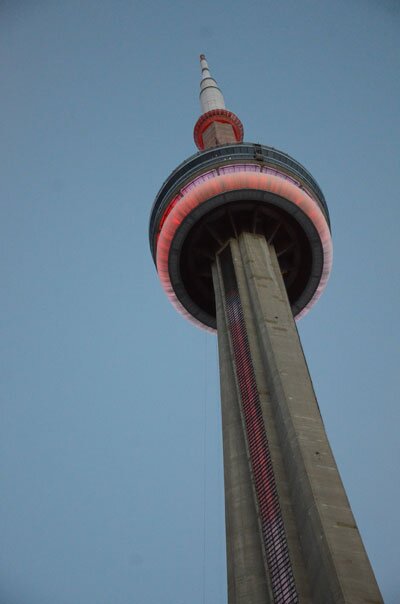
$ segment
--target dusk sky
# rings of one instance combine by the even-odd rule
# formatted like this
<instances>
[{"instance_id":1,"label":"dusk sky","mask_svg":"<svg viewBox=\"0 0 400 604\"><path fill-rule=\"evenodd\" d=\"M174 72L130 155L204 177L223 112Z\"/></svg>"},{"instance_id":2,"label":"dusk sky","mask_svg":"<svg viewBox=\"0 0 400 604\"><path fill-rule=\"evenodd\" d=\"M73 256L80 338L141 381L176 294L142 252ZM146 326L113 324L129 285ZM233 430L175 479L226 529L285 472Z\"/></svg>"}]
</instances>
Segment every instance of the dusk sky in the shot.
<instances>
[{"instance_id":1,"label":"dusk sky","mask_svg":"<svg viewBox=\"0 0 400 604\"><path fill-rule=\"evenodd\" d=\"M400 603L399 303L400 7L398 0L204 0L200 2L111 0L1 0L0 9L1 128L0 133L1 288L0 557L0 604L227 604L221 428L216 338L185 321L172 307L161 289L149 250L148 223L152 202L167 175L196 150L191 132L199 114L199 54L204 52L228 106L243 121L246 141L265 143L290 154L311 171L325 194L331 217L334 251L333 273L321 300L298 325L328 436L355 516L386 604Z\"/></svg>"}]
</instances>

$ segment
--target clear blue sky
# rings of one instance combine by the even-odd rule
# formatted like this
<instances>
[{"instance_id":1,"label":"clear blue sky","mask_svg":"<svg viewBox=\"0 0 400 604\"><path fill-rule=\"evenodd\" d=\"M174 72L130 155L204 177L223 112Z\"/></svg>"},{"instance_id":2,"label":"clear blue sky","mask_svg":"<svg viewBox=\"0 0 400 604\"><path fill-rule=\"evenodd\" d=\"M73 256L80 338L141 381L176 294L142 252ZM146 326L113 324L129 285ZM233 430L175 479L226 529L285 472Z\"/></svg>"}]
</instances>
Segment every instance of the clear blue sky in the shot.
<instances>
[{"instance_id":1,"label":"clear blue sky","mask_svg":"<svg viewBox=\"0 0 400 604\"><path fill-rule=\"evenodd\" d=\"M0 5L1 153L1 397L0 604L226 604L224 517L216 339L194 328L173 311L159 285L148 247L148 216L153 199L170 170L195 151L191 132L198 116L199 52L205 52L230 108L243 119L246 140L268 144L290 153L313 173L325 193L331 212L335 252L332 279L319 303L299 326L326 427L357 521L387 604L400 602L399 431L399 167L400 9L397 0L293 0L172 2L113 0L3 0Z\"/></svg>"}]
</instances>

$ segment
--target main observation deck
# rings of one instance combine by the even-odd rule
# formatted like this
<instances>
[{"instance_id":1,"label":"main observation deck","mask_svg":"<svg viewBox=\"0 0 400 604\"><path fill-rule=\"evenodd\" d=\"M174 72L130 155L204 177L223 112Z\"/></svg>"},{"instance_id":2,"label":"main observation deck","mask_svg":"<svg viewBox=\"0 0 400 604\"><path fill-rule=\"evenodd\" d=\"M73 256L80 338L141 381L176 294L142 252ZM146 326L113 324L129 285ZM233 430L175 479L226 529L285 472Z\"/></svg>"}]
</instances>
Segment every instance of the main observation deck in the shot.
<instances>
[{"instance_id":1,"label":"main observation deck","mask_svg":"<svg viewBox=\"0 0 400 604\"><path fill-rule=\"evenodd\" d=\"M218 146L196 154L186 160L175 169L163 184L152 207L149 230L151 251L165 289L173 302L186 315L209 329L215 329L215 300L212 282L211 267L215 254L229 239L244 231L262 234L275 247L294 316L304 314L319 295L329 273L331 257L329 212L323 193L312 175L296 160L275 148L255 143L238 143Z\"/></svg>"}]
</instances>

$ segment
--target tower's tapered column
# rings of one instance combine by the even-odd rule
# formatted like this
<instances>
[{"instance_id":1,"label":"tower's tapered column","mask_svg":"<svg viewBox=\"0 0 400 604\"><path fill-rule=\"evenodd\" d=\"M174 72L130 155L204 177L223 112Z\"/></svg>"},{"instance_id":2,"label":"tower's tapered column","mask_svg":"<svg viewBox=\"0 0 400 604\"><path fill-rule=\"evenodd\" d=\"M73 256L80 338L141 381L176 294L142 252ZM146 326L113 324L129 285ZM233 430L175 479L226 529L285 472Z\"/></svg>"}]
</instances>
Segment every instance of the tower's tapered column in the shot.
<instances>
[{"instance_id":1,"label":"tower's tapered column","mask_svg":"<svg viewBox=\"0 0 400 604\"><path fill-rule=\"evenodd\" d=\"M360 537L327 439L274 250L262 236L245 233L233 240L218 254L213 270L220 358L227 532L228 600L232 604L381 604L382 599Z\"/></svg>"}]
</instances>

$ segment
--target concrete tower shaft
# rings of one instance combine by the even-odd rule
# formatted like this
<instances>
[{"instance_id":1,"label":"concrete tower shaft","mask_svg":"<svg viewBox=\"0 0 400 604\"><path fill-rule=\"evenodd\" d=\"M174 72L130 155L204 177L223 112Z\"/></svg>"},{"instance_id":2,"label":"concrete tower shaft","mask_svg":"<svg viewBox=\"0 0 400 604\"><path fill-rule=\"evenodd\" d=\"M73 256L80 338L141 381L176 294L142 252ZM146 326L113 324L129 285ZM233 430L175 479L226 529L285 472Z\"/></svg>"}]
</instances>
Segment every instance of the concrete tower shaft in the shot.
<instances>
[{"instance_id":1,"label":"concrete tower shaft","mask_svg":"<svg viewBox=\"0 0 400 604\"><path fill-rule=\"evenodd\" d=\"M218 254L213 269L216 300L222 407L229 604L381 604L382 600L364 548L329 445L274 249L262 236L245 233L230 241Z\"/></svg>"}]
</instances>

